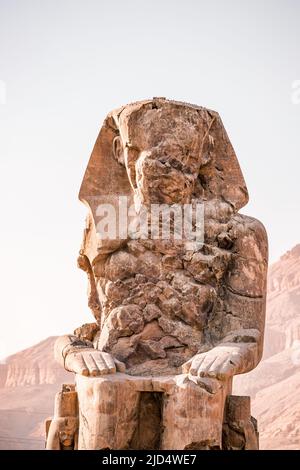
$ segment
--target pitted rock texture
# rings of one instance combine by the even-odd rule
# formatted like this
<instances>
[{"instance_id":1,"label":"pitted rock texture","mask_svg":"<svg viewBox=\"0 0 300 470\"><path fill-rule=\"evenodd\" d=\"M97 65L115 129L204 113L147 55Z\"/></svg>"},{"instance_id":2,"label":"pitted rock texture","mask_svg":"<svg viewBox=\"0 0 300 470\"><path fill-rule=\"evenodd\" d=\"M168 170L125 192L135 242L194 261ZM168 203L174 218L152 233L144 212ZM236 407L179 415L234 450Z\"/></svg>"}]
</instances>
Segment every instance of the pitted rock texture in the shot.
<instances>
[{"instance_id":1,"label":"pitted rock texture","mask_svg":"<svg viewBox=\"0 0 300 470\"><path fill-rule=\"evenodd\" d=\"M255 329L263 319L264 274L266 267L265 246L260 247L264 232L258 222L248 217L236 214L225 224L214 223L219 228L214 239L206 239L207 243L198 252L186 252L183 244L177 246L175 255L173 245L161 244L151 240L131 240L127 245L102 260L105 277L96 278L97 288L101 294L102 318L102 330L94 336L94 343L96 348L109 352L115 357L126 364L128 373L136 375L180 373L180 366L198 352L202 352L218 343L233 330ZM246 264L240 248L247 249L247 255L250 259ZM230 250L223 248L223 239L230 240ZM255 258L259 252L260 259ZM255 280L254 286L250 281Z\"/></svg>"}]
</instances>

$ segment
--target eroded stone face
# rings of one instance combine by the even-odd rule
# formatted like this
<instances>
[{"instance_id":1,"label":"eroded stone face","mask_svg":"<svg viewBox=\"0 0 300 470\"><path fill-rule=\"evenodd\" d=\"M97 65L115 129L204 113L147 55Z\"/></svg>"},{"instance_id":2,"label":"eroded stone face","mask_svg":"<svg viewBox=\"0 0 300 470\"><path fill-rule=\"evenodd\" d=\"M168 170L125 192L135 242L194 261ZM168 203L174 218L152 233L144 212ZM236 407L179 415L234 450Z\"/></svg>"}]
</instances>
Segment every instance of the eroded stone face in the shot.
<instances>
[{"instance_id":1,"label":"eroded stone face","mask_svg":"<svg viewBox=\"0 0 300 470\"><path fill-rule=\"evenodd\" d=\"M167 102L162 106L151 104L133 114L128 121L119 120L125 129L124 136L127 140L124 149L124 159L131 183L142 203L146 204L157 203L186 203L190 202L201 161L201 144L203 140L205 130L200 124L198 110L181 106L174 113L174 107Z\"/></svg>"}]
</instances>

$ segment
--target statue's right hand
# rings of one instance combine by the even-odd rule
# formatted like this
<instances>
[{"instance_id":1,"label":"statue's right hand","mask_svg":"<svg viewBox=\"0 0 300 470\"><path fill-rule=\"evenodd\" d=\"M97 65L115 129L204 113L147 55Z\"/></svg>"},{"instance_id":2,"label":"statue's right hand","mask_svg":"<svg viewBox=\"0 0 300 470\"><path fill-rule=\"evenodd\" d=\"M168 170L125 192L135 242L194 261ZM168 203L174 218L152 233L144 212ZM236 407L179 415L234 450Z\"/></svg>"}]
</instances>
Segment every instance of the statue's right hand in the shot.
<instances>
[{"instance_id":1,"label":"statue's right hand","mask_svg":"<svg viewBox=\"0 0 300 470\"><path fill-rule=\"evenodd\" d=\"M125 365L121 362L115 359L108 353L104 352L91 348L88 348L77 351L73 351L68 353L65 360L65 368L68 370L84 376L97 376L119 372L125 372Z\"/></svg>"}]
</instances>

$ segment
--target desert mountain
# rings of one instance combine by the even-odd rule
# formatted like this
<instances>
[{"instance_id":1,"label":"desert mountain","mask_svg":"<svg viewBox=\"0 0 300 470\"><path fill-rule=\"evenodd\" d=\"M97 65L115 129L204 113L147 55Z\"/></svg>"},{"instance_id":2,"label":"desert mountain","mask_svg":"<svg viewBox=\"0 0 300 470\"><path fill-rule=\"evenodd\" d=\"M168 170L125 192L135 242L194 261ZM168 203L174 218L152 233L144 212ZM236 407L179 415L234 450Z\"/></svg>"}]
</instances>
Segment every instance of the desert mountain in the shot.
<instances>
[{"instance_id":1,"label":"desert mountain","mask_svg":"<svg viewBox=\"0 0 300 470\"><path fill-rule=\"evenodd\" d=\"M52 416L55 393L59 390L61 383L73 382L73 375L65 371L54 362L53 347L56 337L50 337L32 347L11 356L7 359L6 364L0 364L0 449L44 449L44 422L47 417Z\"/></svg>"},{"instance_id":2,"label":"desert mountain","mask_svg":"<svg viewBox=\"0 0 300 470\"><path fill-rule=\"evenodd\" d=\"M252 413L258 419L260 434L260 445L262 449L300 449L300 243L291 250L282 256L279 261L270 266L268 277L267 314L264 355L263 359L255 370L242 376L237 376L234 380L234 393L252 395Z\"/></svg>"}]
</instances>

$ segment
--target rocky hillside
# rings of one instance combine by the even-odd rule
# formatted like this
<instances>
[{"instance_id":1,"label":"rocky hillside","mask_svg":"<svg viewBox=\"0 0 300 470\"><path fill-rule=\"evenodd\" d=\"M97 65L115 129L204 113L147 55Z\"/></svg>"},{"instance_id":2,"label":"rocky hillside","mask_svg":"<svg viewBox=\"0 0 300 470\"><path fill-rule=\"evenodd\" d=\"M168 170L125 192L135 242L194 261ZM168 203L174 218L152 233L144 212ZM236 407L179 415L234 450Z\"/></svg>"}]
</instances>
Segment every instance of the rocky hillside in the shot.
<instances>
[{"instance_id":1,"label":"rocky hillside","mask_svg":"<svg viewBox=\"0 0 300 470\"><path fill-rule=\"evenodd\" d=\"M268 294L268 315L267 326L268 342L266 350L266 354L275 353L293 346L294 342L300 339L300 315L299 311L300 301L300 243L280 258L280 260L272 265L269 271Z\"/></svg>"},{"instance_id":2,"label":"rocky hillside","mask_svg":"<svg viewBox=\"0 0 300 470\"><path fill-rule=\"evenodd\" d=\"M260 444L262 449L300 449L300 245L297 245L269 268L267 317L264 358L258 367L250 373L234 378L234 393L252 395L252 414L258 419L260 434ZM61 383L73 382L73 376L58 367L53 358L53 345L56 338L51 337L34 346L9 357L6 363L0 366L0 449L36 449L44 447L44 420L53 414L54 395L59 390Z\"/></svg>"},{"instance_id":3,"label":"rocky hillside","mask_svg":"<svg viewBox=\"0 0 300 470\"><path fill-rule=\"evenodd\" d=\"M53 355L53 348L56 337L50 337L45 340L29 348L8 357L7 361L3 364L1 364L0 373L0 383L2 387L14 387L34 385L43 385L61 383L66 377L65 371L55 363Z\"/></svg>"},{"instance_id":4,"label":"rocky hillside","mask_svg":"<svg viewBox=\"0 0 300 470\"><path fill-rule=\"evenodd\" d=\"M55 363L53 356L53 347L56 337L50 337L32 347L11 356L7 359L6 363L0 365L0 449L44 449L44 420L53 414L54 394L59 390L61 383L73 382L73 375L65 371Z\"/></svg>"},{"instance_id":5,"label":"rocky hillside","mask_svg":"<svg viewBox=\"0 0 300 470\"><path fill-rule=\"evenodd\" d=\"M258 418L260 433L260 444L263 449L300 449L300 443L300 245L298 245L285 254L269 268L267 307L267 316L264 355L263 359L257 368L249 373L235 378L234 385L234 392L238 394L249 394L252 398L252 408L254 416Z\"/></svg>"}]
</instances>

